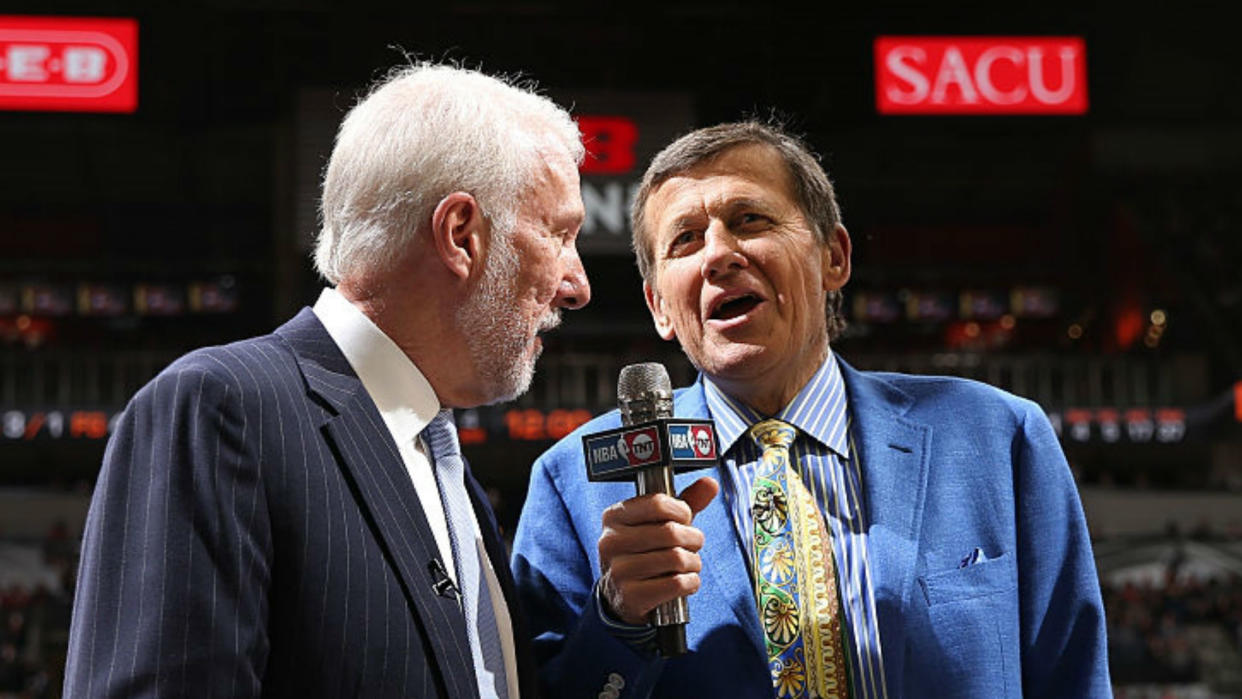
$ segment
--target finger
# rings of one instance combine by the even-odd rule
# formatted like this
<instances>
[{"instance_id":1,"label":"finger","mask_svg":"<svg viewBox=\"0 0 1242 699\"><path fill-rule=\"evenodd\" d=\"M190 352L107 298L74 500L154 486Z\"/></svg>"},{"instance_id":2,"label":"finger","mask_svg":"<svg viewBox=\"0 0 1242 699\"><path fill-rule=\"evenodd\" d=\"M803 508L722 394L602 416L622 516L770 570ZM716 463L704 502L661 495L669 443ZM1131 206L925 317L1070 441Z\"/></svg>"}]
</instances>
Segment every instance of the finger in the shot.
<instances>
[{"instance_id":1,"label":"finger","mask_svg":"<svg viewBox=\"0 0 1242 699\"><path fill-rule=\"evenodd\" d=\"M632 526L605 527L598 541L601 564L621 555L629 555L679 547L691 551L699 551L704 543L704 534L694 527L673 522Z\"/></svg>"},{"instance_id":2,"label":"finger","mask_svg":"<svg viewBox=\"0 0 1242 699\"><path fill-rule=\"evenodd\" d=\"M692 521L692 513L690 507L681 500L663 493L654 493L628 499L606 508L603 513L603 526L637 525L670 521L688 524Z\"/></svg>"},{"instance_id":3,"label":"finger","mask_svg":"<svg viewBox=\"0 0 1242 699\"><path fill-rule=\"evenodd\" d=\"M701 558L697 553L678 547L639 554L629 554L616 557L611 561L609 572L616 581L623 582L638 581L684 573L697 573L702 571Z\"/></svg>"},{"instance_id":4,"label":"finger","mask_svg":"<svg viewBox=\"0 0 1242 699\"><path fill-rule=\"evenodd\" d=\"M687 504L693 515L703 510L719 492L719 484L715 479L706 476L699 479L683 490L679 497Z\"/></svg>"},{"instance_id":5,"label":"finger","mask_svg":"<svg viewBox=\"0 0 1242 699\"><path fill-rule=\"evenodd\" d=\"M603 591L608 607L623 621L633 624L643 624L651 610L660 604L693 594L698 591L701 581L698 573L685 573L638 581L627 581L620 583L605 577Z\"/></svg>"}]
</instances>

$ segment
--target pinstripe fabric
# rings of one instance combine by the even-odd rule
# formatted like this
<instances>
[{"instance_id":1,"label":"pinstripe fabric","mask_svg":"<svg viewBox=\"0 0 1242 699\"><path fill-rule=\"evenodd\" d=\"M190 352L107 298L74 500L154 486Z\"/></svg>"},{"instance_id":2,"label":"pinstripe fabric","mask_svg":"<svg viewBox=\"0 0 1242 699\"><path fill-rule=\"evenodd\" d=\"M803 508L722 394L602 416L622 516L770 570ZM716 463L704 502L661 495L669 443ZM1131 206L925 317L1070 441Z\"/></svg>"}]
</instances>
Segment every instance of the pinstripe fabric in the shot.
<instances>
[{"instance_id":1,"label":"pinstripe fabric","mask_svg":"<svg viewBox=\"0 0 1242 699\"><path fill-rule=\"evenodd\" d=\"M133 398L110 439L87 521L65 680L66 696L266 696L469 697L477 695L462 614L454 600L433 594L428 564L438 550L399 454L374 405L319 322L308 309L271 335L194 352L172 364ZM490 558L503 564L503 548L478 484L466 476ZM506 599L513 600L512 582L506 574L501 582ZM524 690L530 680L529 663L519 662ZM521 644L525 637L515 617L515 634Z\"/></svg>"},{"instance_id":2,"label":"pinstripe fabric","mask_svg":"<svg viewBox=\"0 0 1242 699\"><path fill-rule=\"evenodd\" d=\"M863 489L860 466L849 427L849 414L844 384L834 354L830 354L813 377L784 409L773 417L798 427L799 435L791 450L792 461L821 509L831 530L848 645L849 667L855 697L870 699L888 697L880 642L867 532L868 523L861 496ZM705 377L705 400L716 425L724 464L731 481L723 493L742 541L753 538L753 524L748 506L752 499L751 484L762 454L756 444L746 436L748 428L767 417L726 395ZM753 568L749 546L745 547L748 563Z\"/></svg>"}]
</instances>

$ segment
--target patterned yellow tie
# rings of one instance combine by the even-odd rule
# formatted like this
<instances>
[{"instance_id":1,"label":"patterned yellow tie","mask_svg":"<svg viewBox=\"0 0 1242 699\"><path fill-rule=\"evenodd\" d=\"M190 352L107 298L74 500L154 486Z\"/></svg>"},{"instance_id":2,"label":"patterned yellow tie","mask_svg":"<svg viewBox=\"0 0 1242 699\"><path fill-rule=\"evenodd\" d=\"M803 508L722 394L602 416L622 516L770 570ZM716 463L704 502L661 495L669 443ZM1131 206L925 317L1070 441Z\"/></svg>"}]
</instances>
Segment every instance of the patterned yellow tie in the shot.
<instances>
[{"instance_id":1,"label":"patterned yellow tie","mask_svg":"<svg viewBox=\"0 0 1242 699\"><path fill-rule=\"evenodd\" d=\"M849 690L841 631L840 610L831 537L819 507L791 465L789 449L798 433L795 427L774 418L753 425L748 433L764 451L754 477L752 501L754 561L756 598L773 683L778 697L849 697Z\"/></svg>"}]
</instances>

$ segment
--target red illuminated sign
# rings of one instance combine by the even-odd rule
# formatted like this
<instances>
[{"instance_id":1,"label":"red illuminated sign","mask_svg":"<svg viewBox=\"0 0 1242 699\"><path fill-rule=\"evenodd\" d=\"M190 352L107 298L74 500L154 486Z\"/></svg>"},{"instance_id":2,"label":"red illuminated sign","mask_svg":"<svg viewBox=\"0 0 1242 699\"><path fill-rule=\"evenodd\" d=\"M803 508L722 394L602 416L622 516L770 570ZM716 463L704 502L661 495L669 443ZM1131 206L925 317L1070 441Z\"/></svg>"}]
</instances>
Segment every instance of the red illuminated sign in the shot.
<instances>
[{"instance_id":1,"label":"red illuminated sign","mask_svg":"<svg viewBox=\"0 0 1242 699\"><path fill-rule=\"evenodd\" d=\"M594 174L624 174L633 169L636 163L635 147L639 136L638 127L632 119L622 116L598 115L581 115L576 118L582 135L587 154L580 168L583 173Z\"/></svg>"},{"instance_id":2,"label":"red illuminated sign","mask_svg":"<svg viewBox=\"0 0 1242 699\"><path fill-rule=\"evenodd\" d=\"M1084 41L1078 37L878 37L875 42L876 95L878 111L883 114L1084 114L1087 110L1086 58Z\"/></svg>"},{"instance_id":3,"label":"red illuminated sign","mask_svg":"<svg viewBox=\"0 0 1242 699\"><path fill-rule=\"evenodd\" d=\"M585 410L571 410L555 409L547 412L532 408L528 409L513 409L505 412L504 419L510 440L537 441L552 439L559 439L567 435L579 426L590 420L592 416L590 412ZM486 441L486 433L477 442Z\"/></svg>"},{"instance_id":4,"label":"red illuminated sign","mask_svg":"<svg viewBox=\"0 0 1242 699\"><path fill-rule=\"evenodd\" d=\"M0 109L50 111L133 112L137 106L137 21L128 19L0 16Z\"/></svg>"}]
</instances>

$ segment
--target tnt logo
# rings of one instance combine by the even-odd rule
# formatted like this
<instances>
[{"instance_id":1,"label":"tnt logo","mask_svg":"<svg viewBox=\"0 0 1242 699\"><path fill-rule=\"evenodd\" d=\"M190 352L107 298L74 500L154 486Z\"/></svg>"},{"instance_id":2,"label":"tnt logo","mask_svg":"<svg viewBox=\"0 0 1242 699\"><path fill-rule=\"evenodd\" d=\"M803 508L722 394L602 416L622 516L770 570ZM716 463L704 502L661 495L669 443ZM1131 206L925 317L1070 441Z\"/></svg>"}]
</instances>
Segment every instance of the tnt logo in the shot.
<instances>
[{"instance_id":1,"label":"tnt logo","mask_svg":"<svg viewBox=\"0 0 1242 699\"><path fill-rule=\"evenodd\" d=\"M715 458L715 443L710 430L703 426L697 426L691 430L692 439L691 443L697 457L706 459Z\"/></svg>"},{"instance_id":2,"label":"tnt logo","mask_svg":"<svg viewBox=\"0 0 1242 699\"><path fill-rule=\"evenodd\" d=\"M630 465L637 466L659 460L659 450L656 431L652 428L647 428L642 430L623 433L617 443L617 449L620 454L625 457Z\"/></svg>"}]
</instances>

